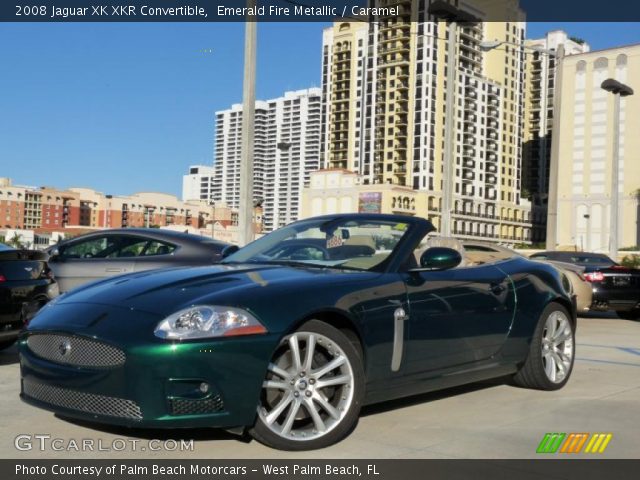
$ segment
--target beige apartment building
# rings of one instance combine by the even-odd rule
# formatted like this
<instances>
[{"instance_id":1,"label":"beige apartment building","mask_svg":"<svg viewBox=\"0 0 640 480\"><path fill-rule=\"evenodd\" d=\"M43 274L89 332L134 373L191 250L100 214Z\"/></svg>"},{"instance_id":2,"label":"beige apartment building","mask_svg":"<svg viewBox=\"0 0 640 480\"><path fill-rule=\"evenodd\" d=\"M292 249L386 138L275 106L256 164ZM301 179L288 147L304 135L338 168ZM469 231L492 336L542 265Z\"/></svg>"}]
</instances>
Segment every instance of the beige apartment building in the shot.
<instances>
[{"instance_id":1,"label":"beige apartment building","mask_svg":"<svg viewBox=\"0 0 640 480\"><path fill-rule=\"evenodd\" d=\"M572 246L589 251L608 251L610 247L611 204L612 192L611 184L614 132L614 95L603 90L600 85L606 79L613 78L630 86L635 90L635 95L622 99L619 125L620 137L619 186L617 194L619 198L619 248L640 244L640 206L639 202L640 170L640 45L632 45L570 56L563 62L558 187L558 214L557 218L558 244Z\"/></svg>"},{"instance_id":2,"label":"beige apartment building","mask_svg":"<svg viewBox=\"0 0 640 480\"><path fill-rule=\"evenodd\" d=\"M56 230L81 227L97 228L148 227L186 226L202 228L211 223L214 213L213 209L206 202L198 201L183 202L173 195L153 192L142 192L127 196L118 196L108 195L89 188L71 188L63 190L52 187L38 187L14 185L10 178L0 178L0 228L32 230ZM218 208L217 220L223 210Z\"/></svg>"},{"instance_id":3,"label":"beige apartment building","mask_svg":"<svg viewBox=\"0 0 640 480\"><path fill-rule=\"evenodd\" d=\"M531 234L530 201L521 197L524 99L524 52L514 45L524 43L525 22L489 22L460 25L453 40L448 38L447 23L429 21L427 1L380 0L380 6L399 5L400 15L380 18L379 22L339 22L324 31L323 42L322 87L323 91L322 156L326 170L355 172L359 178L353 188L361 192L407 189L416 191L416 205L424 205L425 211L416 209L416 214L428 216L439 229L443 178L443 159L445 144L446 71L455 64L447 57L448 41L455 41L457 74L455 87L453 195L452 233L458 236L480 237L490 240L516 243L529 241ZM484 40L500 40L506 42L504 47L487 52L482 51L479 44ZM313 181L306 193L306 198L315 195ZM387 206L393 203L382 201L383 213L388 213ZM315 211L308 204L302 211ZM357 211L357 202L351 204L352 211Z\"/></svg>"}]
</instances>

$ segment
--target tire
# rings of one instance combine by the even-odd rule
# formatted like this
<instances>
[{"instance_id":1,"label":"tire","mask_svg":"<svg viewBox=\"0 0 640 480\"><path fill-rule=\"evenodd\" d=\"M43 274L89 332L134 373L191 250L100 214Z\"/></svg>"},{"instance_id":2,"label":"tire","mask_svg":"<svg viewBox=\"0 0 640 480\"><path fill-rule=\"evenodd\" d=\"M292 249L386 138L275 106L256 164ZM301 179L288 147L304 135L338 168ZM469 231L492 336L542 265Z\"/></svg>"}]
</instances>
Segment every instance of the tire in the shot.
<instances>
[{"instance_id":1,"label":"tire","mask_svg":"<svg viewBox=\"0 0 640 480\"><path fill-rule=\"evenodd\" d=\"M339 330L319 320L310 320L293 333L284 338L272 357L261 392L256 422L249 432L258 442L273 448L291 451L309 450L327 447L345 438L356 426L364 395L365 386L363 363L357 349L345 334ZM313 355L308 356L310 344Z\"/></svg>"},{"instance_id":2,"label":"tire","mask_svg":"<svg viewBox=\"0 0 640 480\"><path fill-rule=\"evenodd\" d=\"M627 320L636 320L640 319L640 309L632 309L634 310L626 311L620 311L616 312L619 318Z\"/></svg>"},{"instance_id":3,"label":"tire","mask_svg":"<svg viewBox=\"0 0 640 480\"><path fill-rule=\"evenodd\" d=\"M12 346L16 341L15 339L13 340L0 342L0 351L4 350Z\"/></svg>"},{"instance_id":4,"label":"tire","mask_svg":"<svg viewBox=\"0 0 640 480\"><path fill-rule=\"evenodd\" d=\"M570 319L570 315L566 308L557 303L551 303L543 310L533 335L527 359L513 379L516 385L527 388L551 391L560 389L567 383L572 371L575 355L575 329Z\"/></svg>"}]
</instances>

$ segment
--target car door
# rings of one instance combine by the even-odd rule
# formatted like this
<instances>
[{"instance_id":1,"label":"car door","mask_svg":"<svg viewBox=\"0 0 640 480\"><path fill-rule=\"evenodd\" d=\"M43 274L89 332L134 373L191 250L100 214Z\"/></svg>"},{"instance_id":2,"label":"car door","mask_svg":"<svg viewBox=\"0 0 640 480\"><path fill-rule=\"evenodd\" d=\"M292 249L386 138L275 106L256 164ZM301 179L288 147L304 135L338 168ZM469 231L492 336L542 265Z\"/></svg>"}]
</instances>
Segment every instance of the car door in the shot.
<instances>
[{"instance_id":1,"label":"car door","mask_svg":"<svg viewBox=\"0 0 640 480\"><path fill-rule=\"evenodd\" d=\"M75 241L61 247L59 255L53 258L50 264L60 288L60 292L65 292L92 281L111 276L132 272L134 267L135 254L123 256L123 252L130 242L124 242L123 236L110 234L92 236Z\"/></svg>"},{"instance_id":2,"label":"car door","mask_svg":"<svg viewBox=\"0 0 640 480\"><path fill-rule=\"evenodd\" d=\"M407 343L402 372L409 375L418 375L455 366L486 360L499 351L509 331L515 310L515 294L509 277L492 264L439 271L426 271L405 273L409 310Z\"/></svg>"}]
</instances>

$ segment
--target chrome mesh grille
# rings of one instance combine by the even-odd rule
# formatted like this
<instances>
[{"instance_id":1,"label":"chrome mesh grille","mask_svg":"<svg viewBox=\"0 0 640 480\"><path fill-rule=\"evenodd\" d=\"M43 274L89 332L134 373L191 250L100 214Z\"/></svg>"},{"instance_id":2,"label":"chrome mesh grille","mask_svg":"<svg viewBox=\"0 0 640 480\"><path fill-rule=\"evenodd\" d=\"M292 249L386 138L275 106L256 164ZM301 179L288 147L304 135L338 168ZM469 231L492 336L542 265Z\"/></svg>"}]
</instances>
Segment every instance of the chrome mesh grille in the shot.
<instances>
[{"instance_id":1,"label":"chrome mesh grille","mask_svg":"<svg viewBox=\"0 0 640 480\"><path fill-rule=\"evenodd\" d=\"M50 361L66 365L85 367L110 368L124 365L126 357L123 351L110 345L91 339L69 335L55 334L33 334L27 338L27 346L36 355Z\"/></svg>"},{"instance_id":2,"label":"chrome mesh grille","mask_svg":"<svg viewBox=\"0 0 640 480\"><path fill-rule=\"evenodd\" d=\"M34 399L51 405L93 414L135 420L141 420L143 415L140 408L135 401L81 392L24 380L23 383L23 394Z\"/></svg>"},{"instance_id":3,"label":"chrome mesh grille","mask_svg":"<svg viewBox=\"0 0 640 480\"><path fill-rule=\"evenodd\" d=\"M205 399L177 399L175 398L170 400L171 414L175 416L184 415L189 415L208 414L220 412L224 409L224 403L219 395L215 395Z\"/></svg>"}]
</instances>

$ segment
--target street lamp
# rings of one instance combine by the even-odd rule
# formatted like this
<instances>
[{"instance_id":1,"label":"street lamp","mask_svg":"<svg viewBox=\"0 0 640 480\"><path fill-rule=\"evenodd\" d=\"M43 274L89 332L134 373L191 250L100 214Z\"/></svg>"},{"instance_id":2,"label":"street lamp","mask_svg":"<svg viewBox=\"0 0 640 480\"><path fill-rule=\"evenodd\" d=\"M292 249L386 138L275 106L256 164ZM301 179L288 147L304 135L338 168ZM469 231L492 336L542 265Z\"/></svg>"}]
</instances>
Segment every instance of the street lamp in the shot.
<instances>
[{"instance_id":1,"label":"street lamp","mask_svg":"<svg viewBox=\"0 0 640 480\"><path fill-rule=\"evenodd\" d=\"M455 107L456 85L458 67L457 63L456 50L457 23L476 23L480 20L468 12L463 11L446 1L437 0L429 6L428 13L438 20L448 22L448 59L445 116L445 148L443 154L443 177L442 202L440 232L443 237L451 236L453 193L455 137Z\"/></svg>"},{"instance_id":2,"label":"street lamp","mask_svg":"<svg viewBox=\"0 0 640 480\"><path fill-rule=\"evenodd\" d=\"M547 223L546 250L555 250L557 243L558 178L559 170L561 110L562 78L563 73L562 64L565 53L564 45L560 44L555 51L535 46L529 46L522 44L497 40L492 41L484 41L480 43L480 49L485 52L496 48L503 44L509 44L538 53L547 55L556 59L555 69L555 91L553 99L553 118L551 152L549 160L549 179L547 203ZM546 156L546 144L543 144L545 154Z\"/></svg>"},{"instance_id":3,"label":"street lamp","mask_svg":"<svg viewBox=\"0 0 640 480\"><path fill-rule=\"evenodd\" d=\"M613 121L614 131L611 184L611 211L610 215L611 219L610 248L609 255L615 262L618 252L618 239L619 213L618 209L619 191L619 157L620 123L620 112L621 98L633 95L634 92L632 88L614 79L607 79L601 84L601 88L615 96L614 109L614 117Z\"/></svg>"}]
</instances>

